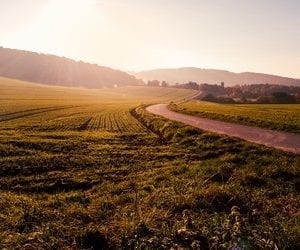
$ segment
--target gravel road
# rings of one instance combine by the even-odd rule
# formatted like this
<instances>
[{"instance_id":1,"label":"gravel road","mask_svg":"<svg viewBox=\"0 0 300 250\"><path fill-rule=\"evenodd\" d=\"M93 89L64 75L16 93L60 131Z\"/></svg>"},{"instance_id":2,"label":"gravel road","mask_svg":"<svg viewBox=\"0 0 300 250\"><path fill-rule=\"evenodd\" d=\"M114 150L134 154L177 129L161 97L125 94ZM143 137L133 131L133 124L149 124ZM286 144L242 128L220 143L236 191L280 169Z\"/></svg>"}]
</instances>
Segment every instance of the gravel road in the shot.
<instances>
[{"instance_id":1,"label":"gravel road","mask_svg":"<svg viewBox=\"0 0 300 250\"><path fill-rule=\"evenodd\" d=\"M172 111L168 109L166 104L155 104L157 105L152 105L146 108L147 111L156 115L162 116L171 120L179 122L199 128L204 130L239 138L255 143L283 150L289 152L300 154L300 135L292 133L282 132L259 128L255 127L236 124L220 121L197 117L189 115L179 113Z\"/></svg>"}]
</instances>

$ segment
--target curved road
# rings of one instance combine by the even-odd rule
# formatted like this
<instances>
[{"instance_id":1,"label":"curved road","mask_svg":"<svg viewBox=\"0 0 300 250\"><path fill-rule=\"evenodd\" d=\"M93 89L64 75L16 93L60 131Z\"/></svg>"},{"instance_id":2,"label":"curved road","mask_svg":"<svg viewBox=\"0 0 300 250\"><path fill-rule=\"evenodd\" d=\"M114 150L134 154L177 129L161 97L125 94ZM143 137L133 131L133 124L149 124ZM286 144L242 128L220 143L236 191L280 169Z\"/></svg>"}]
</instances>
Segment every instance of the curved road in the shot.
<instances>
[{"instance_id":1,"label":"curved road","mask_svg":"<svg viewBox=\"0 0 300 250\"><path fill-rule=\"evenodd\" d=\"M171 120L179 122L199 128L205 130L243 139L254 143L261 144L266 146L271 147L298 154L300 154L300 135L292 133L282 132L265 129L254 127L236 124L214 120L192 116L175 112L168 109L166 104L155 104L157 105L152 105L146 108L146 110L153 114L162 116Z\"/></svg>"}]
</instances>

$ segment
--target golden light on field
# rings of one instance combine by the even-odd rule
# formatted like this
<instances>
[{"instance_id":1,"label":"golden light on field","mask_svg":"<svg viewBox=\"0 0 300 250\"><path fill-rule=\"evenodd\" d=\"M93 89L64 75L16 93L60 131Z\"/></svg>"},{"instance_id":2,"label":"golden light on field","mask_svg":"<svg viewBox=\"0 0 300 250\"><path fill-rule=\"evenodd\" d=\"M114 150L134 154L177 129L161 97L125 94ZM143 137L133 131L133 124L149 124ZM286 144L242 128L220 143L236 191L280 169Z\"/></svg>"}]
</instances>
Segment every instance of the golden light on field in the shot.
<instances>
[{"instance_id":1,"label":"golden light on field","mask_svg":"<svg viewBox=\"0 0 300 250\"><path fill-rule=\"evenodd\" d=\"M0 249L211 249L299 249L300 167L300 0L20 0L0 0ZM298 77L299 79L285 78L276 75ZM263 72L275 75L259 74L253 72ZM240 74L231 72L251 71Z\"/></svg>"}]
</instances>

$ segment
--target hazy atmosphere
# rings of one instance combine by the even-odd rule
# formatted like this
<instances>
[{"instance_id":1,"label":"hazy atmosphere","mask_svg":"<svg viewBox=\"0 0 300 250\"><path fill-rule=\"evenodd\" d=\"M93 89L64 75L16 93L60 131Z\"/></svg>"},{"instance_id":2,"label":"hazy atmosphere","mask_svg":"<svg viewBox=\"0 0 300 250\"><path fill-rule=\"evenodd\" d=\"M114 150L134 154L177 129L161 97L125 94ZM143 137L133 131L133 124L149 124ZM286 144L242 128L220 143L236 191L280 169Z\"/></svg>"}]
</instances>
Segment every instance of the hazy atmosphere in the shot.
<instances>
[{"instance_id":1,"label":"hazy atmosphere","mask_svg":"<svg viewBox=\"0 0 300 250\"><path fill-rule=\"evenodd\" d=\"M100 249L107 250L154 249L163 250L180 249L209 250L300 249L299 233L300 183L300 0L0 0L0 249Z\"/></svg>"},{"instance_id":2,"label":"hazy atmosphere","mask_svg":"<svg viewBox=\"0 0 300 250\"><path fill-rule=\"evenodd\" d=\"M300 78L300 20L299 16L300 8L300 1L296 0L213 0L193 0L183 1L155 0L151 1L141 0L21 0L0 0L0 46L54 54L94 63L128 71L137 71L158 68L169 68L187 66L224 69L236 72L251 71L274 74L296 78Z\"/></svg>"}]
</instances>

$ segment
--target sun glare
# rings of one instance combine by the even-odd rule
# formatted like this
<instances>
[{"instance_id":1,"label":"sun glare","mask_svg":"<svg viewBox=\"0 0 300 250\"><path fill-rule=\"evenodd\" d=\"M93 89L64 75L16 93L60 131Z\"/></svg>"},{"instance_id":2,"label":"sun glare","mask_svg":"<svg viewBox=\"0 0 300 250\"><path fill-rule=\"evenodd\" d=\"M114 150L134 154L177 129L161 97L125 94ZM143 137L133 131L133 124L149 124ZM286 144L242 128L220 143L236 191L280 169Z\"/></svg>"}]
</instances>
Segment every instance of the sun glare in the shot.
<instances>
[{"instance_id":1,"label":"sun glare","mask_svg":"<svg viewBox=\"0 0 300 250\"><path fill-rule=\"evenodd\" d=\"M77 44L82 46L92 34L92 30L103 28L104 20L99 7L95 8L96 1L90 0L50 0L41 10L39 14L24 28L10 37L7 42L12 47L16 47L22 39L23 49L64 55L64 50L59 46L62 44ZM45 51L44 47L48 47L47 51ZM74 50L78 49L78 45Z\"/></svg>"}]
</instances>

